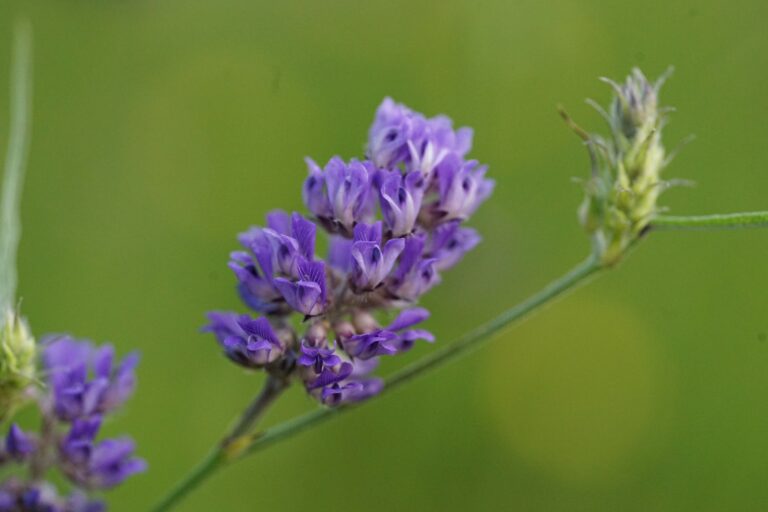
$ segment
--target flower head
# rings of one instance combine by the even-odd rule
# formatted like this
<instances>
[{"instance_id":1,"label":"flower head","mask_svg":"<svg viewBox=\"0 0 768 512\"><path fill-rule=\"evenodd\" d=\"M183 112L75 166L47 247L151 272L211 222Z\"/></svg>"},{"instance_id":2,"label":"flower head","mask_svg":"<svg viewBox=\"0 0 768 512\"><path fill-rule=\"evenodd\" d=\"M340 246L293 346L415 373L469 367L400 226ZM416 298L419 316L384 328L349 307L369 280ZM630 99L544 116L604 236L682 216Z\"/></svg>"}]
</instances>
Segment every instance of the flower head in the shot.
<instances>
[{"instance_id":1,"label":"flower head","mask_svg":"<svg viewBox=\"0 0 768 512\"><path fill-rule=\"evenodd\" d=\"M659 195L669 184L661 180L661 173L667 162L660 135L666 120L666 110L659 107L658 100L659 91L665 77L660 78L655 84L650 83L639 69L634 69L623 85L605 79L613 88L614 96L607 112L600 109L609 124L611 134L607 139L597 135L585 135L592 162L591 178L585 184L585 198L579 211L580 222L592 237L595 252L605 265L616 264L629 246L643 231L658 212L657 201Z\"/></svg>"},{"instance_id":2,"label":"flower head","mask_svg":"<svg viewBox=\"0 0 768 512\"><path fill-rule=\"evenodd\" d=\"M472 129L455 127L447 116L427 117L387 98L379 107L369 133L365 159L346 161L333 156L323 168L307 158L309 172L301 192L311 218L277 212L267 216L267 227L253 227L239 238L244 250L233 253L230 265L237 278L239 292L246 305L266 316L257 320L235 313L212 312L205 330L214 334L230 360L249 368L261 368L283 383L297 376L311 396L330 406L361 401L380 392L384 381L371 375L380 357L408 351L418 340L433 341L433 334L418 327L430 315L425 309L411 306L441 281L440 272L450 269L480 242L478 233L464 224L493 191L493 182L485 177L486 167L465 158L472 146ZM329 236L325 260L315 256L316 233L318 226ZM382 311L400 311L393 322L383 328L377 318ZM301 316L291 320L292 312Z\"/></svg>"},{"instance_id":3,"label":"flower head","mask_svg":"<svg viewBox=\"0 0 768 512\"><path fill-rule=\"evenodd\" d=\"M135 369L138 362L137 354L131 354L116 362L114 348L110 345L97 346L87 341L80 341L66 335L48 336L41 344L43 369L39 373L42 377L41 392L35 393L42 418L42 427L39 432L24 431L15 423L11 424L0 452L0 465L10 462L25 466L33 478L28 481L13 477L7 479L0 484L0 511L77 512L103 512L107 509L103 502L90 498L89 491L112 488L130 476L146 469L146 462L134 456L135 446L130 438L97 439L104 417L119 408L132 394L136 385ZM60 496L53 485L41 480L40 475L48 475L54 468L68 479L74 490L69 496Z\"/></svg>"}]
</instances>

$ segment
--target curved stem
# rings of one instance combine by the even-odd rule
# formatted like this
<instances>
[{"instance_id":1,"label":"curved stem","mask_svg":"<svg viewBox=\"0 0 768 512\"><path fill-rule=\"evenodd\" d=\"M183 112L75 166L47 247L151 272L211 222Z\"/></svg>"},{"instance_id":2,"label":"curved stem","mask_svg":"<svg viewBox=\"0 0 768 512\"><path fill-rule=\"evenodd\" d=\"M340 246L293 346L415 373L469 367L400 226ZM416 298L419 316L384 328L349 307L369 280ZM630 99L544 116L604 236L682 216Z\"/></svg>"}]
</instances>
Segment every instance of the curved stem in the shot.
<instances>
[{"instance_id":1,"label":"curved stem","mask_svg":"<svg viewBox=\"0 0 768 512\"><path fill-rule=\"evenodd\" d=\"M285 380L269 375L261 392L246 410L245 410L240 419L222 445L227 446L235 442L240 437L250 432L261 418L266 411L282 393L286 389L288 385Z\"/></svg>"},{"instance_id":2,"label":"curved stem","mask_svg":"<svg viewBox=\"0 0 768 512\"><path fill-rule=\"evenodd\" d=\"M248 435L267 410L289 385L285 379L269 375L260 393L243 413L230 432L200 464L195 468L166 495L152 510L156 512L169 510L179 503L187 494L210 476L220 467L230 461L239 457L243 449L247 448L250 444L251 437Z\"/></svg>"},{"instance_id":3,"label":"curved stem","mask_svg":"<svg viewBox=\"0 0 768 512\"><path fill-rule=\"evenodd\" d=\"M196 467L180 482L158 503L150 510L157 512L169 510L182 501L186 495L204 481L220 467L222 466L225 460L224 452L220 444Z\"/></svg>"},{"instance_id":4,"label":"curved stem","mask_svg":"<svg viewBox=\"0 0 768 512\"><path fill-rule=\"evenodd\" d=\"M652 222L652 226L654 230L679 230L710 229L732 229L754 227L764 227L768 226L768 211L760 211L756 212L748 212L724 214L718 214L695 216L658 216Z\"/></svg>"},{"instance_id":5,"label":"curved stem","mask_svg":"<svg viewBox=\"0 0 768 512\"><path fill-rule=\"evenodd\" d=\"M521 303L503 312L494 319L464 335L456 341L391 375L386 381L384 391L388 392L478 347L504 328L517 321L523 319L584 282L599 271L601 267L596 257L590 256L589 258L564 275ZM227 453L225 445L216 449L163 500L152 511L159 512L169 510L211 475L229 463L261 450L277 442L291 437L326 420L359 406L359 404L328 408L318 409L251 437L238 437L248 444Z\"/></svg>"},{"instance_id":6,"label":"curved stem","mask_svg":"<svg viewBox=\"0 0 768 512\"><path fill-rule=\"evenodd\" d=\"M0 311L14 306L17 281L16 258L21 229L19 217L21 191L28 150L31 127L31 80L32 40L31 29L28 22L21 22L16 25L14 40L14 53L11 74L10 127L0 207Z\"/></svg>"},{"instance_id":7,"label":"curved stem","mask_svg":"<svg viewBox=\"0 0 768 512\"><path fill-rule=\"evenodd\" d=\"M456 341L430 354L398 371L386 379L383 392L378 397L424 374L445 364L491 340L494 334L513 323L527 317L587 280L602 268L596 257L591 256L583 262L564 275L521 303L505 311L487 323L463 335ZM257 436L239 458L245 457L279 441L283 440L341 413L360 406L351 404L345 406L316 410L272 428ZM373 398L361 403L369 403Z\"/></svg>"}]
</instances>

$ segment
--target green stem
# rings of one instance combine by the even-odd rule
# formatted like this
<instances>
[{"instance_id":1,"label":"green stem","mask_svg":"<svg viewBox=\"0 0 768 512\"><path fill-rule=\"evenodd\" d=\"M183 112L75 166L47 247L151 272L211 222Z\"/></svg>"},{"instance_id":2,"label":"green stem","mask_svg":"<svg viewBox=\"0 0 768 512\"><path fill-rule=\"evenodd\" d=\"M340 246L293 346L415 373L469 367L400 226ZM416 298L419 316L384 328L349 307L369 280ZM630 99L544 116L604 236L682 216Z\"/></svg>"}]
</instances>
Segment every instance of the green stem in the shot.
<instances>
[{"instance_id":1,"label":"green stem","mask_svg":"<svg viewBox=\"0 0 768 512\"><path fill-rule=\"evenodd\" d=\"M14 36L14 51L11 74L10 128L3 180L2 197L0 201L0 312L14 306L17 281L16 257L20 234L20 198L27 156L31 126L31 63L32 45L31 28L27 22L17 23Z\"/></svg>"},{"instance_id":2,"label":"green stem","mask_svg":"<svg viewBox=\"0 0 768 512\"><path fill-rule=\"evenodd\" d=\"M180 482L158 503L151 510L154 512L158 512L172 509L175 505L179 504L186 495L204 481L225 463L225 455L221 445L217 445L216 449L209 453L203 461L197 466Z\"/></svg>"},{"instance_id":3,"label":"green stem","mask_svg":"<svg viewBox=\"0 0 768 512\"><path fill-rule=\"evenodd\" d=\"M244 412L240 419L222 445L225 447L237 441L238 438L251 432L252 430L267 410L288 386L288 382L284 378L279 378L269 375L261 392L251 404Z\"/></svg>"},{"instance_id":4,"label":"green stem","mask_svg":"<svg viewBox=\"0 0 768 512\"><path fill-rule=\"evenodd\" d=\"M659 216L653 220L652 225L654 230L674 230L717 229L731 229L753 227L764 227L768 226L768 211L760 211L756 212L749 212L695 216Z\"/></svg>"},{"instance_id":5,"label":"green stem","mask_svg":"<svg viewBox=\"0 0 768 512\"><path fill-rule=\"evenodd\" d=\"M490 340L492 336L511 324L528 316L588 279L602 269L596 257L591 256L569 272L540 291L516 306L505 311L489 322L469 332L454 342L395 373L386 380L384 391L388 392L431 370L435 369ZM299 433L322 422L359 406L348 405L334 408L318 409L297 418L288 421L253 437L244 449L233 452L228 456L223 452L222 448L218 448L191 473L162 501L152 511L160 512L169 510L184 497L219 469L231 462L252 454L280 441L290 438Z\"/></svg>"},{"instance_id":6,"label":"green stem","mask_svg":"<svg viewBox=\"0 0 768 512\"><path fill-rule=\"evenodd\" d=\"M277 377L270 374L259 394L245 410L230 432L202 462L167 494L152 510L158 512L171 509L181 501L188 493L211 475L221 466L238 457L241 451L250 444L249 434L267 410L283 392L288 386L288 382L282 377Z\"/></svg>"},{"instance_id":7,"label":"green stem","mask_svg":"<svg viewBox=\"0 0 768 512\"><path fill-rule=\"evenodd\" d=\"M564 275L521 303L505 311L490 321L465 334L452 343L403 368L386 379L384 389L379 397L420 376L447 363L493 339L493 335L515 322L523 319L584 282L591 276L601 270L597 258L591 256L583 262ZM288 438L312 426L341 413L354 409L354 404L340 407L321 409L311 412L266 431L255 439L248 449L242 453L242 458L277 442Z\"/></svg>"}]
</instances>

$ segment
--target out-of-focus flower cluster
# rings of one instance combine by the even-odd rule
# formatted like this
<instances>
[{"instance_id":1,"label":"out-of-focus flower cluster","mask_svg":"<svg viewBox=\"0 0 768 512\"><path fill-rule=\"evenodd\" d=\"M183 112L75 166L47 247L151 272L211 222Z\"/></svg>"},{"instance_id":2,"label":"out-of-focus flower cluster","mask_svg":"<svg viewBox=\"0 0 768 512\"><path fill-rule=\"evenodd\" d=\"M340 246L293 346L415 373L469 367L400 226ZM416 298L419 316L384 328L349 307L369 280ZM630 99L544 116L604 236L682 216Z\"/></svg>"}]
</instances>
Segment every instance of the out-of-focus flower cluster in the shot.
<instances>
[{"instance_id":1,"label":"out-of-focus flower cluster","mask_svg":"<svg viewBox=\"0 0 768 512\"><path fill-rule=\"evenodd\" d=\"M661 133L666 121L668 109L660 108L658 96L666 75L654 83L650 83L639 69L634 69L623 84L604 79L613 87L614 95L608 110L596 106L608 123L611 131L610 136L606 138L597 135L580 133L586 138L592 161L592 176L585 184L585 198L579 212L580 222L592 236L595 250L604 264L609 265L616 263L628 247L643 231L659 211L657 201L659 194L671 184L662 180L661 172L668 162L661 140Z\"/></svg>"},{"instance_id":2,"label":"out-of-focus flower cluster","mask_svg":"<svg viewBox=\"0 0 768 512\"><path fill-rule=\"evenodd\" d=\"M24 431L16 424L11 424L0 451L0 464L9 476L0 485L0 512L32 511L37 512L98 512L106 510L106 505L95 497L93 493L114 487L130 476L145 470L146 462L134 456L134 443L130 438L97 439L105 417L117 410L132 394L136 385L135 368L139 359L134 353L117 362L111 345L97 347L86 341L79 341L67 336L48 337L42 344L41 386L31 386L26 390L27 396L37 399L42 419L40 431ZM69 496L59 496L54 485L45 481L49 473L54 467L70 482L73 489Z\"/></svg>"},{"instance_id":3,"label":"out-of-focus flower cluster","mask_svg":"<svg viewBox=\"0 0 768 512\"><path fill-rule=\"evenodd\" d=\"M432 333L417 327L429 317L429 311L415 306L421 296L441 281L441 274L456 264L481 241L477 233L463 224L492 193L494 183L485 177L486 167L465 157L471 148L472 132L469 128L454 129L451 120L444 116L428 118L388 98L379 107L370 130L365 159L347 161L335 156L322 166L307 158L309 173L303 185L303 198L310 216L274 211L267 216L266 227L252 227L238 237L242 250L232 253L229 265L236 277L238 293L247 307L263 316L257 318L231 312L211 312L206 330L214 333L228 359L249 369L266 369L272 376L286 380L298 375L309 393L327 406L364 400L382 390L382 381L371 375L381 357L406 352L419 340L433 341ZM329 235L326 258L317 257L315 246L318 226ZM380 311L399 311L391 322L380 323ZM291 322L291 315L300 315L302 322Z\"/></svg>"}]
</instances>

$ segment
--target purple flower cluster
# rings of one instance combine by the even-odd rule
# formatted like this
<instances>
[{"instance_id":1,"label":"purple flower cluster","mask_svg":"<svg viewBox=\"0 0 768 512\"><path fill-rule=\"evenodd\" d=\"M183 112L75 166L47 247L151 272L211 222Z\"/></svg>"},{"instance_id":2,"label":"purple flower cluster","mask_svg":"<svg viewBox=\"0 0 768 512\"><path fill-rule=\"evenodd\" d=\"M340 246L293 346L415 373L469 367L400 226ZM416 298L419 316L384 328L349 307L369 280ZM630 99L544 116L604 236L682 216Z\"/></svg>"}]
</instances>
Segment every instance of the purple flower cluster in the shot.
<instances>
[{"instance_id":1,"label":"purple flower cluster","mask_svg":"<svg viewBox=\"0 0 768 512\"><path fill-rule=\"evenodd\" d=\"M86 341L79 341L67 336L58 336L45 339L42 357L45 377L44 393L38 398L43 417L43 427L39 433L25 432L15 424L11 425L0 453L0 463L27 466L33 477L31 484L13 476L0 485L0 511L100 512L107 509L102 502L88 498L90 492L108 489L121 483L130 476L146 470L146 462L134 456L134 442L128 438L97 440L98 435L105 417L119 408L133 393L136 383L135 369L138 362L137 354L131 354L117 363L113 347L109 345L97 347ZM70 481L75 490L69 497L59 497L52 485L41 483L41 478L54 466Z\"/></svg>"},{"instance_id":2,"label":"purple flower cluster","mask_svg":"<svg viewBox=\"0 0 768 512\"><path fill-rule=\"evenodd\" d=\"M257 319L231 312L210 312L205 330L214 333L227 358L248 369L262 368L285 381L296 374L309 393L325 404L332 405L361 401L381 391L383 382L371 375L381 357L407 352L418 340L433 341L432 333L417 327L429 317L428 310L414 306L421 296L441 281L440 273L452 267L481 240L476 231L462 225L491 194L495 183L485 177L486 167L465 158L471 147L472 131L468 128L454 129L451 120L444 116L429 118L387 98L379 107L370 130L365 159L347 161L335 156L323 167L307 158L309 174L303 185L303 200L312 217L275 211L267 216L266 227L253 227L238 237L243 250L233 252L229 265L236 277L238 293L247 307L265 316ZM327 257L321 260L315 252L317 225L329 235ZM289 316L298 312L303 318L303 330L293 329ZM377 317L400 309L394 320L383 326Z\"/></svg>"}]
</instances>

